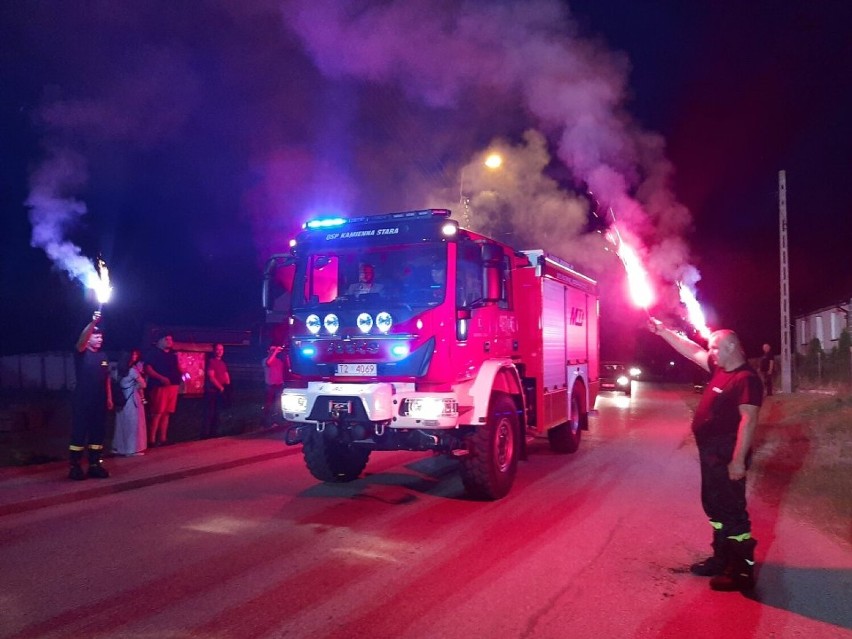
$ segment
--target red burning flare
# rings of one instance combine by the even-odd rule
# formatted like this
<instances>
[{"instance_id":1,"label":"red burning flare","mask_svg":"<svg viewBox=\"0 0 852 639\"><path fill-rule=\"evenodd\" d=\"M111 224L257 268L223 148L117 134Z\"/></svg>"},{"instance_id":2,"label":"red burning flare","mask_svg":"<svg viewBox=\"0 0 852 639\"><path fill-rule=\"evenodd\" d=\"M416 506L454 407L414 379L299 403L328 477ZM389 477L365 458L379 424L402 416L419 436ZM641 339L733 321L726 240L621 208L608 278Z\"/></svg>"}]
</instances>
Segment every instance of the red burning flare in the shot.
<instances>
[{"instance_id":1,"label":"red burning flare","mask_svg":"<svg viewBox=\"0 0 852 639\"><path fill-rule=\"evenodd\" d=\"M648 275L635 248L624 241L614 223L604 237L615 247L616 253L624 265L627 274L629 294L631 299L635 305L647 311L655 300L655 294Z\"/></svg>"},{"instance_id":2,"label":"red burning flare","mask_svg":"<svg viewBox=\"0 0 852 639\"><path fill-rule=\"evenodd\" d=\"M703 338L708 339L712 331L707 326L704 313L699 304L692 290L682 283L678 282L677 284L681 301L685 306L687 313L687 319L689 322Z\"/></svg>"}]
</instances>

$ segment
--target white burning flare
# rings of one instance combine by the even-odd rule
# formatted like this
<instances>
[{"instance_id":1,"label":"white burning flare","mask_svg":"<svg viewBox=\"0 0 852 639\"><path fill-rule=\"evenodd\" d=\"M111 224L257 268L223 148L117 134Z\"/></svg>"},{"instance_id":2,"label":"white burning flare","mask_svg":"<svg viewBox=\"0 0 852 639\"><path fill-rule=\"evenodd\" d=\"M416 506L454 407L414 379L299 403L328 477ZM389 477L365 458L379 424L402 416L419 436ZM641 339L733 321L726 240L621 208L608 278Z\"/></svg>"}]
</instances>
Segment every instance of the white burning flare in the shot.
<instances>
[{"instance_id":1,"label":"white burning flare","mask_svg":"<svg viewBox=\"0 0 852 639\"><path fill-rule=\"evenodd\" d=\"M94 291L100 305L107 303L111 297L112 289L110 282L109 272L104 260L99 257L96 262L97 274L91 275L85 285Z\"/></svg>"}]
</instances>

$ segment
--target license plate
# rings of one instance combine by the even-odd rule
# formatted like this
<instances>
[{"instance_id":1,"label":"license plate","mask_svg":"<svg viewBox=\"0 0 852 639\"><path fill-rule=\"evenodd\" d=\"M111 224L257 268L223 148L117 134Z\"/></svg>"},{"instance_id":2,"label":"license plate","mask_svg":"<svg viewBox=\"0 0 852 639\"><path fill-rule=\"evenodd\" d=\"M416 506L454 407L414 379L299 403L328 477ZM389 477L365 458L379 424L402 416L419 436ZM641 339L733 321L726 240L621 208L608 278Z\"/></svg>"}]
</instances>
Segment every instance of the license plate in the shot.
<instances>
[{"instance_id":1,"label":"license plate","mask_svg":"<svg viewBox=\"0 0 852 639\"><path fill-rule=\"evenodd\" d=\"M337 365L336 372L337 376L375 376L377 372L377 365L374 363L342 363Z\"/></svg>"}]
</instances>

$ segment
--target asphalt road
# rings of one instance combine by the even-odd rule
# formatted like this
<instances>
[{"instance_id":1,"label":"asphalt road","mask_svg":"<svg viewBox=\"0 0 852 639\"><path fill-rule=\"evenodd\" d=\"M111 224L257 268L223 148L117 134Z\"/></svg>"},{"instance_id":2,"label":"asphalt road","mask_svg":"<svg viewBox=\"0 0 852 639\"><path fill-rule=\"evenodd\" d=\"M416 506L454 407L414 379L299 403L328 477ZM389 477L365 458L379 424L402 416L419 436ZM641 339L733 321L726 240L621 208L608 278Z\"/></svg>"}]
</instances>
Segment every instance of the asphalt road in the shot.
<instances>
[{"instance_id":1,"label":"asphalt road","mask_svg":"<svg viewBox=\"0 0 852 639\"><path fill-rule=\"evenodd\" d=\"M535 445L509 497L493 503L466 500L452 460L413 453L374 453L363 478L348 485L320 485L308 474L298 453L0 517L0 637L315 638L521 638L710 637L717 638L852 637L852 552L812 522L795 520L781 499L762 500L756 480L751 501L760 570L755 595L710 592L706 580L688 574L687 565L707 553L710 533L699 506L696 452L688 433L689 410L679 392L638 383L632 398L604 395L578 453L564 457L550 453L545 443Z\"/></svg>"}]
</instances>

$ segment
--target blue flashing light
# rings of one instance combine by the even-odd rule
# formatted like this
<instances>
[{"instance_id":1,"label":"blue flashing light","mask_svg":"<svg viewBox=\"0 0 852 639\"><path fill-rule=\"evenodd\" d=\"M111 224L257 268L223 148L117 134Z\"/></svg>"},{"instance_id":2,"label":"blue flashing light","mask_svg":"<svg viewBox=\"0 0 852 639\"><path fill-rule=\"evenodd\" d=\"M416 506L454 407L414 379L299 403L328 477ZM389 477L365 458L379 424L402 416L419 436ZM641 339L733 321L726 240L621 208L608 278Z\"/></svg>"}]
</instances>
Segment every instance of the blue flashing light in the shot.
<instances>
[{"instance_id":1,"label":"blue flashing light","mask_svg":"<svg viewBox=\"0 0 852 639\"><path fill-rule=\"evenodd\" d=\"M402 358L408 356L410 352L408 344L397 344L391 347L391 354L395 357Z\"/></svg>"},{"instance_id":2,"label":"blue flashing light","mask_svg":"<svg viewBox=\"0 0 852 639\"><path fill-rule=\"evenodd\" d=\"M347 218L339 217L318 218L308 221L304 226L308 229L313 229L332 228L341 226L347 223Z\"/></svg>"},{"instance_id":3,"label":"blue flashing light","mask_svg":"<svg viewBox=\"0 0 852 639\"><path fill-rule=\"evenodd\" d=\"M301 354L306 357L312 358L316 353L316 349L313 345L304 346L301 350Z\"/></svg>"}]
</instances>

